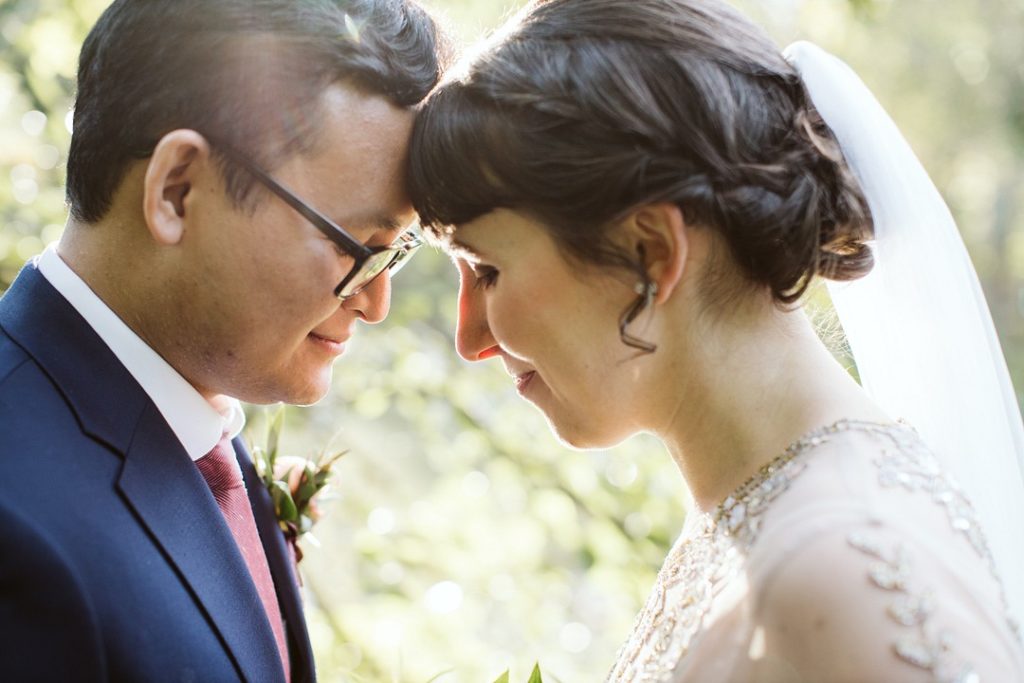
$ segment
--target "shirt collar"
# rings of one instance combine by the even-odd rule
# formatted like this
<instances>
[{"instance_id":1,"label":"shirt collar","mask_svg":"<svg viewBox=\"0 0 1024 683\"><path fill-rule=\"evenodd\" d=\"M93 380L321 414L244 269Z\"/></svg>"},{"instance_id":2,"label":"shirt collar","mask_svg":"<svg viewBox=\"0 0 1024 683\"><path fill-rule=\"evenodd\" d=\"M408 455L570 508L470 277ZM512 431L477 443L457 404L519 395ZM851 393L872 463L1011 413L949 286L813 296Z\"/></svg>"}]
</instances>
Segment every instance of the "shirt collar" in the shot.
<instances>
[{"instance_id":1,"label":"shirt collar","mask_svg":"<svg viewBox=\"0 0 1024 683\"><path fill-rule=\"evenodd\" d=\"M217 396L209 402L169 364L124 323L59 256L54 245L50 245L36 260L39 271L78 312L102 339L151 399L185 449L191 459L195 460L210 452L224 434L234 437L243 429L245 418L240 403L232 397Z\"/></svg>"}]
</instances>

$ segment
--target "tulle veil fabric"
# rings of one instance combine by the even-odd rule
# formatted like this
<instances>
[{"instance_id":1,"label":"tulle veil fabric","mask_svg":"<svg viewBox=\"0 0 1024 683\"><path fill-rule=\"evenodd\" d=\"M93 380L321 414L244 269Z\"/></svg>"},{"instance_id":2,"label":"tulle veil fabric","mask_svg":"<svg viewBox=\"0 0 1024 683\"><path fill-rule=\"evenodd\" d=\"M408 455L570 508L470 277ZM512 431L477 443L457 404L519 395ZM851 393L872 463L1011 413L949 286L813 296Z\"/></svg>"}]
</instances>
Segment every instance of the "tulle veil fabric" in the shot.
<instances>
[{"instance_id":1,"label":"tulle veil fabric","mask_svg":"<svg viewBox=\"0 0 1024 683\"><path fill-rule=\"evenodd\" d=\"M848 161L866 193L875 221L875 267L869 276L851 283L829 283L830 293L866 391L892 416L903 419L913 426L974 503L1006 592L1011 617L1020 625L1024 620L1024 433L1018 403L980 284L950 211L898 128L855 72L842 61L813 44L799 41L784 50L787 58L799 72L817 109L835 134Z\"/></svg>"}]
</instances>

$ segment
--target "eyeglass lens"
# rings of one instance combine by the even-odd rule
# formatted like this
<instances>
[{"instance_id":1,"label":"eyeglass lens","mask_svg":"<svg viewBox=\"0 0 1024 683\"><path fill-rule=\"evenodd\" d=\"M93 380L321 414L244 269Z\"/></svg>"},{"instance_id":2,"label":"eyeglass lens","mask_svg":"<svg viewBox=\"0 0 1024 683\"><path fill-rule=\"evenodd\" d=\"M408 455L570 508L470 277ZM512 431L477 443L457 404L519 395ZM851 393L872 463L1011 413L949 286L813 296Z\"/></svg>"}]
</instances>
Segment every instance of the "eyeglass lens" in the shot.
<instances>
[{"instance_id":1,"label":"eyeglass lens","mask_svg":"<svg viewBox=\"0 0 1024 683\"><path fill-rule=\"evenodd\" d=\"M376 252L364 261L361 266L337 292L337 296L343 299L353 296L358 293L385 271L390 269L392 276L405 265L420 243L416 242Z\"/></svg>"}]
</instances>

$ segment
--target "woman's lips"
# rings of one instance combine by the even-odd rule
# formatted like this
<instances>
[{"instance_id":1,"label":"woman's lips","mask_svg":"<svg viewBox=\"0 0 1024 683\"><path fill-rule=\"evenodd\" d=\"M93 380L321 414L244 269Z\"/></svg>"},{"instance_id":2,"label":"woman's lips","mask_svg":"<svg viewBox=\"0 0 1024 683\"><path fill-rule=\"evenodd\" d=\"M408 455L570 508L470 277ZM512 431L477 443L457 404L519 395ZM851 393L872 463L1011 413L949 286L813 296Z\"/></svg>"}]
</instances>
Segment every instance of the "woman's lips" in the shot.
<instances>
[{"instance_id":1,"label":"woman's lips","mask_svg":"<svg viewBox=\"0 0 1024 683\"><path fill-rule=\"evenodd\" d=\"M521 395L525 393L532 382L536 374L535 370L520 374L515 375L514 379L517 390Z\"/></svg>"}]
</instances>

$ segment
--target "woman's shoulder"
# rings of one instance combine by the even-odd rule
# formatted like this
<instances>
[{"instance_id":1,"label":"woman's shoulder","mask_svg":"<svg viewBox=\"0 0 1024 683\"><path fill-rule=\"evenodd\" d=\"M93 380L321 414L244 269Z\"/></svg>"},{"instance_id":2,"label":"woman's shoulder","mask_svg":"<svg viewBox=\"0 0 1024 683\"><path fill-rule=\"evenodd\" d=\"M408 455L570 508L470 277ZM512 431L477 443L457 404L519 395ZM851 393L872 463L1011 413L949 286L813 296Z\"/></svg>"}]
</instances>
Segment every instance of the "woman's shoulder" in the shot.
<instances>
[{"instance_id":1,"label":"woman's shoulder","mask_svg":"<svg viewBox=\"0 0 1024 683\"><path fill-rule=\"evenodd\" d=\"M807 680L859 680L884 673L913 681L914 672L924 680L971 680L972 672L983 680L1009 680L1008 676L1024 676L1024 661L1019 640L1008 623L1001 586L971 504L910 427L856 423L839 429L807 456L806 466L764 515L760 537L749 553L747 570L752 589L752 615L764 630L764 642L771 655L791 661Z\"/></svg>"},{"instance_id":2,"label":"woman's shoulder","mask_svg":"<svg viewBox=\"0 0 1024 683\"><path fill-rule=\"evenodd\" d=\"M952 537L958 538L972 554L987 560L988 550L984 535L971 502L953 478L944 471L938 460L911 427L901 424L851 422L839 422L826 430L819 443L801 455L803 462L798 475L787 480L787 490L765 512L761 539L771 541L757 544L763 548L787 544L785 538L801 539L866 522L885 525L919 539L926 528L937 535L937 539L945 548Z\"/></svg>"},{"instance_id":3,"label":"woman's shoulder","mask_svg":"<svg viewBox=\"0 0 1024 683\"><path fill-rule=\"evenodd\" d=\"M852 532L819 535L776 562L769 575L752 578L751 618L761 632L759 646L766 661L786 661L806 680L917 680L954 681L983 680L1024 680L1024 657L1019 639L1009 625L1001 595L981 566L976 575L964 575L950 568L948 559L886 527L868 528Z\"/></svg>"},{"instance_id":4,"label":"woman's shoulder","mask_svg":"<svg viewBox=\"0 0 1024 683\"><path fill-rule=\"evenodd\" d=\"M884 542L928 558L928 563L981 584L999 584L984 532L969 498L946 472L913 429L902 424L844 423L807 456L800 474L789 481L787 489L764 514L758 540L749 553L751 568L767 577L802 553L801 549L819 544L841 548L843 555L855 553L882 560L878 552L868 552Z\"/></svg>"}]
</instances>

